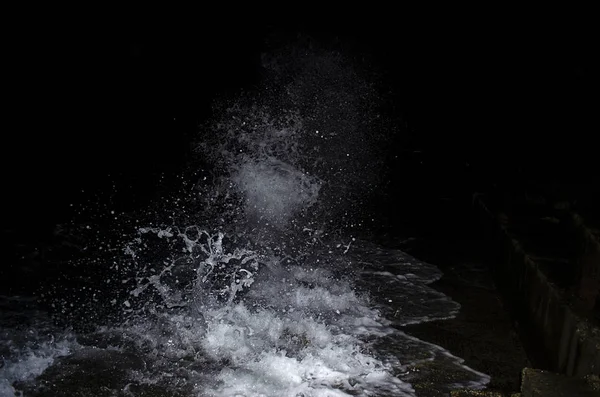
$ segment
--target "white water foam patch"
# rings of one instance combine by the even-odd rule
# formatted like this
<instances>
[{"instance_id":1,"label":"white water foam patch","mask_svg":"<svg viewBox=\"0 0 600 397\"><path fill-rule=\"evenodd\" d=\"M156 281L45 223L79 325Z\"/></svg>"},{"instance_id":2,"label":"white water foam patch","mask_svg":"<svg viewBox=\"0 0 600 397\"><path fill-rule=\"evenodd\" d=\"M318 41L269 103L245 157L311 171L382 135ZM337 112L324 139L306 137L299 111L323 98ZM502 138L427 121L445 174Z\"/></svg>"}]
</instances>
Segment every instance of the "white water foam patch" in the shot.
<instances>
[{"instance_id":1,"label":"white water foam patch","mask_svg":"<svg viewBox=\"0 0 600 397\"><path fill-rule=\"evenodd\" d=\"M223 235L200 232L192 240L187 233L145 228L142 232L155 234L161 238L182 238L185 242L184 252L195 254L196 274L205 281L207 275L228 278L231 271L236 272L240 251L261 262L253 273L251 283L241 296L232 289L236 284L224 283L225 288L217 291L235 292L219 304L200 305L202 321L193 320L194 316L184 316L165 313L159 315L170 325L153 331L152 325L140 334L154 335L161 357L170 359L161 368L173 367L173 361L191 357L207 359L216 382L205 381L212 378L203 371L200 391L216 396L255 395L275 396L284 395L387 395L412 395L411 379L423 380L411 374L398 378L395 374L410 366L434 365L453 375L451 384L483 388L489 378L462 365L460 360L437 346L419 341L389 327L450 317L458 308L458 304L426 285L442 276L436 267L420 262L400 251L386 250L357 241L351 246L336 249L311 245L311 256L286 262L280 259L237 248L230 255L223 242ZM352 282L355 272L360 273L371 290L377 290L375 302L357 293ZM385 347L394 346L393 354L385 349L372 349L382 338L393 341ZM194 288L201 289L221 284L196 283ZM156 374L147 374L148 378L156 379ZM206 240L198 239L198 235L205 235Z\"/></svg>"},{"instance_id":2,"label":"white water foam patch","mask_svg":"<svg viewBox=\"0 0 600 397\"><path fill-rule=\"evenodd\" d=\"M80 347L71 333L57 329L52 325L50 320L45 313L35 309L35 304L29 299L1 296L0 301L0 354L2 358L2 364L0 368L0 397L21 395L15 388L15 385L33 381L47 369L59 357L66 356ZM26 318L25 323L20 319Z\"/></svg>"},{"instance_id":3,"label":"white water foam patch","mask_svg":"<svg viewBox=\"0 0 600 397\"><path fill-rule=\"evenodd\" d=\"M368 344L347 333L340 332L340 326L336 326L334 319L314 318L301 310L283 311L262 308L251 310L239 303L218 321L210 322L203 343L204 350L215 362L224 360L230 364L218 373L216 384L209 389L209 394L217 396L298 396L325 396L374 395L383 391L392 391L399 396L412 396L412 387L393 376L393 366L367 354Z\"/></svg>"},{"instance_id":4,"label":"white water foam patch","mask_svg":"<svg viewBox=\"0 0 600 397\"><path fill-rule=\"evenodd\" d=\"M73 341L62 339L57 342L53 340L45 341L31 342L24 346L17 347L13 346L9 357L3 357L3 366L0 370L0 396L12 396L17 394L12 384L18 383L32 381L44 372L53 363L56 358L66 356L70 354L75 350Z\"/></svg>"},{"instance_id":5,"label":"white water foam patch","mask_svg":"<svg viewBox=\"0 0 600 397\"><path fill-rule=\"evenodd\" d=\"M172 247L179 250L179 255L163 263L163 267L152 272L152 276L136 277L137 285L132 291L132 295L139 295L148 288L154 288L170 296L170 307L179 308L174 312L151 302L137 310L141 315L132 317L124 331L138 335L135 339L149 352L145 361L151 363L152 370L138 375L147 382L171 382L163 373L182 374L196 384L198 392L218 396L240 395L249 396L316 396L381 395L387 393L402 396L413 396L411 385L394 377L395 359L372 356L369 347L373 339L390 333L389 322L375 310L369 308L369 302L353 290L351 279L335 277L335 268L346 266L343 261L329 258L331 252L312 247L318 263L297 259L289 262L303 265L284 265L285 261L271 254L260 254L247 248L226 246L223 233L212 234L197 228L142 228L138 239L127 247L128 256L142 261L141 252L148 248L147 240L151 235L163 240L179 240ZM194 268L197 279L191 283L194 293L176 295L168 275L184 263ZM239 270L244 266L252 270L252 282L237 290L236 286L241 284ZM218 296L222 291L229 293L222 299L206 300L214 291ZM204 363L201 367L193 364L193 372L184 364L189 362ZM185 290L187 286L179 284L180 289Z\"/></svg>"}]
</instances>

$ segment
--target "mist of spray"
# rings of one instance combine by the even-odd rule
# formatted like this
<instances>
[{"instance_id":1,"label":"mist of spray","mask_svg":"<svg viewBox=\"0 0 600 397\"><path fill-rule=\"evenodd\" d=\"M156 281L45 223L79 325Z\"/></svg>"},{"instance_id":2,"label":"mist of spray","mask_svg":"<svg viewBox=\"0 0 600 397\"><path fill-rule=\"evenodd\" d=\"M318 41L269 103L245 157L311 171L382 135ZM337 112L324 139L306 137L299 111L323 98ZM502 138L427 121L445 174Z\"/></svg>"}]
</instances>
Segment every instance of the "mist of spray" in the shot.
<instances>
[{"instance_id":1,"label":"mist of spray","mask_svg":"<svg viewBox=\"0 0 600 397\"><path fill-rule=\"evenodd\" d=\"M258 90L244 93L230 102L217 104L219 117L204 128L197 146L199 154L209 163L213 173L212 184L205 195L207 199L206 207L229 200L230 216L228 220L249 222L253 225L268 225L284 231L292 228L363 227L361 218L367 211L367 202L378 193L378 186L382 185L383 151L393 131L387 129L377 109L379 97L374 87L365 81L354 68L353 62L337 53L309 50L297 52L276 51L262 59L267 81Z\"/></svg>"}]
</instances>

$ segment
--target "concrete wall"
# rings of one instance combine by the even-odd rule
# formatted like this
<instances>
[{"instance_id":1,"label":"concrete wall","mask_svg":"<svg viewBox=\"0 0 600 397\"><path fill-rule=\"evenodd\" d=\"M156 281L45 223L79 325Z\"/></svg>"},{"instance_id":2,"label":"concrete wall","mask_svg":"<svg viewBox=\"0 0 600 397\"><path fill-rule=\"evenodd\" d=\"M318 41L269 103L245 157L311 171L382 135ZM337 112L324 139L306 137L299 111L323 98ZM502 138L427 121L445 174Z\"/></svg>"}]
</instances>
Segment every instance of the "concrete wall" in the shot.
<instances>
[{"instance_id":1,"label":"concrete wall","mask_svg":"<svg viewBox=\"0 0 600 397\"><path fill-rule=\"evenodd\" d=\"M526 254L518 241L511 237L503 223L498 221L498 216L488 209L482 199L476 198L474 202L485 231L497 258L494 269L494 276L497 285L514 316L526 330L537 349L538 360L546 360L550 370L571 376L596 375L600 374L600 332L580 316L565 302L558 289L541 270L539 265Z\"/></svg>"}]
</instances>

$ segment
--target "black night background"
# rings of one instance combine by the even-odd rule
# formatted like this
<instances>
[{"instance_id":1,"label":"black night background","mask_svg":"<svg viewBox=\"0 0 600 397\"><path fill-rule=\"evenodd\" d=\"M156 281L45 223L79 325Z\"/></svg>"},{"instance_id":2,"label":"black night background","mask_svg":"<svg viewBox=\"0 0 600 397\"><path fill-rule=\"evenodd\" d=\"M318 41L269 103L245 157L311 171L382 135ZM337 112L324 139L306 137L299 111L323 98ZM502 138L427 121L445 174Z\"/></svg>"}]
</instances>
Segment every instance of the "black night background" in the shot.
<instances>
[{"instance_id":1,"label":"black night background","mask_svg":"<svg viewBox=\"0 0 600 397\"><path fill-rule=\"evenodd\" d=\"M488 222L506 227L541 264L575 313L595 327L598 321L598 259L560 235L579 236L570 220L575 213L598 240L598 189L595 39L585 23L535 23L531 20L416 22L405 16L394 23L254 20L172 25L155 23L58 25L16 32L6 51L2 169L3 187L0 289L0 394L21 391L33 396L68 395L228 395L395 395L440 396L454 388L488 388L506 393L518 391L522 367L533 367L571 375L536 336L536 325L518 307L527 301L511 301L511 282L498 263L506 256ZM433 352L433 370L406 352L399 354L400 366L381 358L392 379L376 383L349 369L311 383L305 374L253 382L251 360L268 362L271 344L249 359L202 342L162 345L198 326L198 338L208 338L220 323L209 317L208 303L190 303L197 291L171 307L161 290L172 276L147 267L114 271L110 252L122 252L139 228L170 230L203 222L226 234L227 243L255 252L266 249L273 258L293 257L330 263L333 246L352 258L343 269L324 267L333 274L309 285L337 296L371 296L367 307L394 314L370 289L363 263L375 257L375 248L358 248L360 239L439 268L440 277L423 275L431 270L407 270L402 277L421 276L424 294L441 294L445 298L414 298L448 302L434 314L426 311L389 327L447 350L474 371L465 376ZM265 167L259 155L248 163L232 149L235 167L222 171L228 160L214 158L232 148L215 137L215 126L228 124L226 106L247 97L274 107L287 105L277 96L301 86L304 67L312 71L310 84L331 84L330 62L342 76L331 96L300 97L305 103L296 103L304 131L332 128L327 123L374 130L319 144L323 164L338 164L335 156L384 143L340 168L340 180L317 164L311 169L304 149L281 168L291 176L302 164L304 174L324 181L315 205L304 195L289 204L296 211L265 224L262 215L231 209L229 192L220 206L195 219L204 199L227 184L236 186L248 202ZM318 356L311 327L303 331L284 329L278 340L287 340L287 356L304 364ZM244 294L217 307L230 317L247 302L273 309L257 295L275 290L275 276L264 276ZM325 109L342 109L327 122L309 101L341 100L343 94L370 110L364 119L337 104ZM202 325L151 328L188 310L202 312ZM179 263L162 245L163 231L143 243L159 261ZM155 336L151 353L140 348L142 336L115 337L99 325L118 335L126 328ZM194 348L196 365L183 352L176 361L159 351L184 351ZM347 291L326 283L325 278L344 284L349 273L358 274ZM42 332L32 313L47 315L51 324ZM310 248L295 237L293 228L311 236ZM67 353L55 346L60 338L71 341ZM323 327L344 327L323 314ZM356 99L362 83L371 91L368 97ZM230 326L258 330L228 317ZM491 212L493 221L482 220L481 205ZM115 375L98 363L116 362ZM97 286L100 303L85 294ZM297 176L300 184L316 186L315 180ZM146 271L166 277L156 285ZM569 264L559 268L551 264L557 256ZM143 300L164 308L158 315ZM127 295L142 290L139 303ZM282 181L276 188L294 190L293 186ZM197 359L202 348L214 355ZM176 367L168 378L155 375ZM320 219L332 227L316 230ZM333 304L322 311L346 310ZM314 144L299 137L301 148ZM547 229L538 219L553 219ZM125 310L116 315L113 300ZM253 241L252 233L271 242ZM277 202L270 209L284 212ZM226 222L240 222L230 230Z\"/></svg>"}]
</instances>

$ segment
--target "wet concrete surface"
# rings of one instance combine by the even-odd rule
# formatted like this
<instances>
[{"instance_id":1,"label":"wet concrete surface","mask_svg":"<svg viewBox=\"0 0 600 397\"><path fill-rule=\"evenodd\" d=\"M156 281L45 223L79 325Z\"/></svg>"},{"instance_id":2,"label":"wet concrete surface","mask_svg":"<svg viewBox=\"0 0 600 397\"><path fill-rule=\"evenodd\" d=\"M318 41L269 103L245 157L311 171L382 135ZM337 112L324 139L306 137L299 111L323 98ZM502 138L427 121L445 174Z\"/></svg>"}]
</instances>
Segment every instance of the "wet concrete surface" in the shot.
<instances>
[{"instance_id":1,"label":"wet concrete surface","mask_svg":"<svg viewBox=\"0 0 600 397\"><path fill-rule=\"evenodd\" d=\"M443 271L444 275L441 279L431 285L431 287L449 296L455 301L461 304L461 310L454 319L430 322L405 326L403 331L420 339L439 345L465 360L464 364L492 377L487 389L496 390L507 395L519 391L521 372L523 368L531 365L519 337L517 328L494 285L484 242L471 220L468 205L461 204L463 211L452 211L453 204L448 203L449 208L437 208L442 211L431 217L431 222L423 222L417 230L412 230L415 239L400 248L417 258L437 266ZM418 385L414 385L418 393Z\"/></svg>"},{"instance_id":2,"label":"wet concrete surface","mask_svg":"<svg viewBox=\"0 0 600 397\"><path fill-rule=\"evenodd\" d=\"M583 378L577 377L571 377L537 369L525 368L522 375L523 379L522 397L598 397L600 394L600 383L597 376L591 376Z\"/></svg>"}]
</instances>

